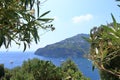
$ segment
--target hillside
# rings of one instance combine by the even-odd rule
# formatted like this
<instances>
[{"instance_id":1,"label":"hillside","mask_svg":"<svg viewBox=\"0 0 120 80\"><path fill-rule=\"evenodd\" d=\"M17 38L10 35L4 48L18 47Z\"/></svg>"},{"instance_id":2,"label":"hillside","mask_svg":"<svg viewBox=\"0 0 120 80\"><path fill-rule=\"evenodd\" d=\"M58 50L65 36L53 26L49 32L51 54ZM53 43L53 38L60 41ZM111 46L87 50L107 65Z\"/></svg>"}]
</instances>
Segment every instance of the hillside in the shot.
<instances>
[{"instance_id":1,"label":"hillside","mask_svg":"<svg viewBox=\"0 0 120 80\"><path fill-rule=\"evenodd\" d=\"M87 34L79 34L70 38L68 38L62 41L58 42L54 44L48 45L46 47L37 49L35 53L37 55L48 57L57 57L55 58L60 57L79 57L83 56L83 54L88 52L89 50L89 46L90 46L88 42L83 39L83 37L89 37L89 35Z\"/></svg>"}]
</instances>

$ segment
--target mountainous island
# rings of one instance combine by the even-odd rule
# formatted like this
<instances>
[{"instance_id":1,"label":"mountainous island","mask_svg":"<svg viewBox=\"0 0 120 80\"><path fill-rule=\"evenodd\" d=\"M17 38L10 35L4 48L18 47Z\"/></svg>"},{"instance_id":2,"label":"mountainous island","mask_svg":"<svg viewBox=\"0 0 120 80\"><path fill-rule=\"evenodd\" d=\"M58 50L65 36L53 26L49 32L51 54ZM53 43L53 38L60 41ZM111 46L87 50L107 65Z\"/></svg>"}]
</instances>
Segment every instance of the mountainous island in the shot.
<instances>
[{"instance_id":1,"label":"mountainous island","mask_svg":"<svg viewBox=\"0 0 120 80\"><path fill-rule=\"evenodd\" d=\"M83 37L89 38L88 37L90 36L87 34L79 34L70 38L68 38L59 42L49 45L45 46L44 48L40 48L35 51L35 54L38 55L46 57L52 57L56 58L61 57L82 57L84 54L89 52L89 49L90 45Z\"/></svg>"}]
</instances>

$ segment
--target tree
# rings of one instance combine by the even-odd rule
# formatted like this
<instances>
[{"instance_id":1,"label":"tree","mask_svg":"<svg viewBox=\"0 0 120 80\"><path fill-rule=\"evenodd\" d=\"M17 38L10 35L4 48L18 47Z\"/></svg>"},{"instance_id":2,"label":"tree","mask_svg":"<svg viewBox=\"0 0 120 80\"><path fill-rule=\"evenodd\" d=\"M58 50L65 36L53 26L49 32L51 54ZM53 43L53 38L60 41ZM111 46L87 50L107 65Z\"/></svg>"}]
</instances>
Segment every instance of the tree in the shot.
<instances>
[{"instance_id":1,"label":"tree","mask_svg":"<svg viewBox=\"0 0 120 80\"><path fill-rule=\"evenodd\" d=\"M63 70L64 78L62 79L69 80L89 80L89 78L84 77L77 67L77 66L71 59L67 59L66 61L61 64L62 72Z\"/></svg>"},{"instance_id":2,"label":"tree","mask_svg":"<svg viewBox=\"0 0 120 80\"><path fill-rule=\"evenodd\" d=\"M114 18L113 14L111 14L113 22L109 24L105 25L102 25L98 27L94 27L92 30L91 28L89 40L88 38L84 38L89 42L90 42L90 53L88 57L89 58L92 60L93 66L93 71L96 66L99 70L101 78L101 80L120 80L120 23L117 23L116 19ZM116 1L120 1L120 0L116 0ZM118 5L119 6L120 8L120 5Z\"/></svg>"},{"instance_id":3,"label":"tree","mask_svg":"<svg viewBox=\"0 0 120 80\"><path fill-rule=\"evenodd\" d=\"M2 63L0 66L0 80L3 76L4 78L5 73L4 69L4 65Z\"/></svg>"},{"instance_id":4,"label":"tree","mask_svg":"<svg viewBox=\"0 0 120 80\"><path fill-rule=\"evenodd\" d=\"M76 80L91 80L83 76L81 72L78 69L74 62L71 60L70 59L63 63L63 65L59 66L61 67L56 66L50 61L46 61L40 60L36 58L33 59L30 59L26 61L23 62L25 63L21 64L23 65L19 67L19 66L12 69L5 69L5 75L2 76L2 78L0 78L0 80L71 80L69 79Z\"/></svg>"},{"instance_id":5,"label":"tree","mask_svg":"<svg viewBox=\"0 0 120 80\"><path fill-rule=\"evenodd\" d=\"M89 40L91 44L90 54L90 58L93 62L93 70L95 66L96 67L98 68L100 72L101 80L120 80L120 23L117 23L117 22L114 17L113 14L111 14L113 21L112 23L106 25L102 25L98 27L94 27L90 32L90 36ZM116 1L120 1L120 0L116 0ZM120 5L118 5L119 6L120 8Z\"/></svg>"},{"instance_id":6,"label":"tree","mask_svg":"<svg viewBox=\"0 0 120 80\"><path fill-rule=\"evenodd\" d=\"M95 65L100 71L101 77L102 80L120 80L119 78L120 76L120 64L119 66L120 62L120 24L116 22L116 21L113 15L111 14L113 21L113 23L106 25L102 25L99 27L93 27L95 28L91 29L90 34L90 40L91 44L90 57L93 62L94 66L93 65L93 69Z\"/></svg>"},{"instance_id":7,"label":"tree","mask_svg":"<svg viewBox=\"0 0 120 80\"><path fill-rule=\"evenodd\" d=\"M29 48L31 43L33 40L37 44L40 38L38 32L39 29L47 30L51 30L53 31L55 29L51 23L54 20L51 18L44 18L44 16L48 14L51 11L48 11L40 15L40 9L41 1L37 0L0 0L0 48L3 44L5 47L6 48L8 48L12 45L11 42L15 42L16 44L21 45L21 41L24 45L24 49L25 51L28 44Z\"/></svg>"},{"instance_id":8,"label":"tree","mask_svg":"<svg viewBox=\"0 0 120 80\"><path fill-rule=\"evenodd\" d=\"M26 61L25 61L21 67L14 68L12 71L12 75L10 79L13 80L17 80L15 79L20 80L62 80L62 77L63 75L60 67L56 67L53 63L49 61L45 61L34 58L34 59Z\"/></svg>"}]
</instances>

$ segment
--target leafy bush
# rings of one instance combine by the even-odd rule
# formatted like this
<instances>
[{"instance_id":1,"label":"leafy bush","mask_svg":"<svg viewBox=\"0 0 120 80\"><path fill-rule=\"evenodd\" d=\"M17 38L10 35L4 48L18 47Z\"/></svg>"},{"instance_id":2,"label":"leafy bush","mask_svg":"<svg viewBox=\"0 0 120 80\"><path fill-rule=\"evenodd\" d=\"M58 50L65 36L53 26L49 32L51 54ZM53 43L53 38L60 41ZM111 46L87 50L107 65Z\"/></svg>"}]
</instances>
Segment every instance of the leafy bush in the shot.
<instances>
[{"instance_id":1,"label":"leafy bush","mask_svg":"<svg viewBox=\"0 0 120 80\"><path fill-rule=\"evenodd\" d=\"M0 64L0 79L5 75L4 66L3 64Z\"/></svg>"},{"instance_id":2,"label":"leafy bush","mask_svg":"<svg viewBox=\"0 0 120 80\"><path fill-rule=\"evenodd\" d=\"M101 78L103 80L120 80L119 78L120 76L120 64L119 66L120 62L120 24L116 23L116 21L113 15L111 15L113 20L113 23L106 25L102 25L99 27L98 28L96 27L91 30L90 34L91 50L90 57L92 60L94 64L94 66L95 66L100 70Z\"/></svg>"},{"instance_id":3,"label":"leafy bush","mask_svg":"<svg viewBox=\"0 0 120 80\"><path fill-rule=\"evenodd\" d=\"M77 67L73 61L68 59L67 61L63 63L60 67L55 66L52 62L48 61L45 61L34 58L35 59L30 60L30 58L28 61L24 61L23 65L21 67L17 67L11 70L5 69L5 74L2 79L3 80L68 80L72 79L77 80L89 80L88 78L84 77L80 71L79 71Z\"/></svg>"},{"instance_id":4,"label":"leafy bush","mask_svg":"<svg viewBox=\"0 0 120 80\"><path fill-rule=\"evenodd\" d=\"M66 61L61 64L61 67L63 71L64 75L64 79L67 80L89 80L89 78L84 77L77 67L77 66L71 59L67 59Z\"/></svg>"}]
</instances>

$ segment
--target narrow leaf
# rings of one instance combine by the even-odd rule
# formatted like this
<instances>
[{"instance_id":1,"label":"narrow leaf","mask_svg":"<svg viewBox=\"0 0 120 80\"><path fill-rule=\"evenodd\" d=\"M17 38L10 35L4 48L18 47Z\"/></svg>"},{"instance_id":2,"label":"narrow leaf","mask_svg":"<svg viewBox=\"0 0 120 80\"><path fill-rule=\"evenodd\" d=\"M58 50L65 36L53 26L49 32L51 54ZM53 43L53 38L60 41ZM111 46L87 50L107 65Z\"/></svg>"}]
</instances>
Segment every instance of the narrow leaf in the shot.
<instances>
[{"instance_id":1,"label":"narrow leaf","mask_svg":"<svg viewBox=\"0 0 120 80\"><path fill-rule=\"evenodd\" d=\"M51 12L49 11L48 11L44 13L39 17L42 17L48 14L49 13Z\"/></svg>"},{"instance_id":2,"label":"narrow leaf","mask_svg":"<svg viewBox=\"0 0 120 80\"><path fill-rule=\"evenodd\" d=\"M92 69L93 72L95 68L95 67L93 64Z\"/></svg>"},{"instance_id":3,"label":"narrow leaf","mask_svg":"<svg viewBox=\"0 0 120 80\"><path fill-rule=\"evenodd\" d=\"M1 37L0 39L0 47L1 47L3 43L3 39Z\"/></svg>"},{"instance_id":4,"label":"narrow leaf","mask_svg":"<svg viewBox=\"0 0 120 80\"><path fill-rule=\"evenodd\" d=\"M27 9L28 4L28 0L26 0L25 3L25 9Z\"/></svg>"},{"instance_id":5,"label":"narrow leaf","mask_svg":"<svg viewBox=\"0 0 120 80\"><path fill-rule=\"evenodd\" d=\"M120 5L116 5L119 7L120 7Z\"/></svg>"},{"instance_id":6,"label":"narrow leaf","mask_svg":"<svg viewBox=\"0 0 120 80\"><path fill-rule=\"evenodd\" d=\"M30 0L30 11L32 8L32 1Z\"/></svg>"},{"instance_id":7,"label":"narrow leaf","mask_svg":"<svg viewBox=\"0 0 120 80\"><path fill-rule=\"evenodd\" d=\"M4 36L3 38L3 42L6 49L7 47L6 40Z\"/></svg>"},{"instance_id":8,"label":"narrow leaf","mask_svg":"<svg viewBox=\"0 0 120 80\"><path fill-rule=\"evenodd\" d=\"M3 35L1 30L0 32L0 48L2 46L3 42L3 37L2 39Z\"/></svg>"},{"instance_id":9,"label":"narrow leaf","mask_svg":"<svg viewBox=\"0 0 120 80\"><path fill-rule=\"evenodd\" d=\"M41 18L37 19L37 20L45 22L50 22L54 20L51 18L46 18L40 19Z\"/></svg>"},{"instance_id":10,"label":"narrow leaf","mask_svg":"<svg viewBox=\"0 0 120 80\"><path fill-rule=\"evenodd\" d=\"M37 15L39 18L39 0L37 0L37 10L38 14L37 12L38 15Z\"/></svg>"},{"instance_id":11,"label":"narrow leaf","mask_svg":"<svg viewBox=\"0 0 120 80\"><path fill-rule=\"evenodd\" d=\"M23 53L26 49L26 43L24 41L24 48Z\"/></svg>"},{"instance_id":12,"label":"narrow leaf","mask_svg":"<svg viewBox=\"0 0 120 80\"><path fill-rule=\"evenodd\" d=\"M81 37L86 41L90 43L92 41L88 38L83 36Z\"/></svg>"},{"instance_id":13,"label":"narrow leaf","mask_svg":"<svg viewBox=\"0 0 120 80\"><path fill-rule=\"evenodd\" d=\"M37 28L36 29L34 25L34 29L32 33L35 43L37 44L37 43L39 39Z\"/></svg>"},{"instance_id":14,"label":"narrow leaf","mask_svg":"<svg viewBox=\"0 0 120 80\"><path fill-rule=\"evenodd\" d=\"M117 23L113 15L114 14L111 14L113 21L113 26L115 29L116 31L117 29Z\"/></svg>"}]
</instances>

